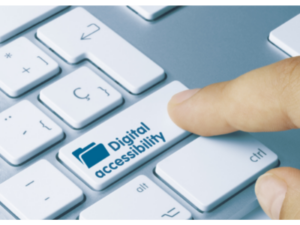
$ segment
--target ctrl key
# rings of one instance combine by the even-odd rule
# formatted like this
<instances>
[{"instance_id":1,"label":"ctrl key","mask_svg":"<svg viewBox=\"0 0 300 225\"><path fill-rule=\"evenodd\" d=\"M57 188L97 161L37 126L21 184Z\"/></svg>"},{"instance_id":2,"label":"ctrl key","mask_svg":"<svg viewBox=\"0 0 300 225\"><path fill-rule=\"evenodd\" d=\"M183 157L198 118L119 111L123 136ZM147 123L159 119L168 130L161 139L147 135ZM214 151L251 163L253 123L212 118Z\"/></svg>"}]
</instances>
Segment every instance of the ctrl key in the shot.
<instances>
[{"instance_id":1,"label":"ctrl key","mask_svg":"<svg viewBox=\"0 0 300 225\"><path fill-rule=\"evenodd\" d=\"M192 217L191 213L187 210L144 175L141 175L132 180L120 188L83 211L80 215L80 220L87 220L112 219L117 220L121 219L140 220L144 220L148 219L157 220L169 219L182 220L191 219Z\"/></svg>"},{"instance_id":2,"label":"ctrl key","mask_svg":"<svg viewBox=\"0 0 300 225\"><path fill-rule=\"evenodd\" d=\"M210 211L230 197L238 192L257 179L261 174L278 165L278 158L276 154L246 133L239 132L232 134L213 137L200 137L195 140L159 163L155 170L157 175L176 190L197 208L201 211Z\"/></svg>"}]
</instances>

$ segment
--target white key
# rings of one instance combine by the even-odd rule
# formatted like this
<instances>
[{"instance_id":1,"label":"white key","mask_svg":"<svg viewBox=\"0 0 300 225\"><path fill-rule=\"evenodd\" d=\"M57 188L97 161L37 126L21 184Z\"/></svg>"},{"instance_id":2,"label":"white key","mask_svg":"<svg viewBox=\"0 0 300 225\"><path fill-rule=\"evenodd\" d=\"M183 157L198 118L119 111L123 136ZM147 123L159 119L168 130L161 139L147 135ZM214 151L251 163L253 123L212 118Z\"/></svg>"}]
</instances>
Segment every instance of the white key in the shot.
<instances>
[{"instance_id":1,"label":"white key","mask_svg":"<svg viewBox=\"0 0 300 225\"><path fill-rule=\"evenodd\" d=\"M40 94L40 99L55 112L74 128L81 128L108 112L119 105L123 102L122 95L109 85L96 74L86 67L82 67L42 90Z\"/></svg>"},{"instance_id":2,"label":"white key","mask_svg":"<svg viewBox=\"0 0 300 225\"><path fill-rule=\"evenodd\" d=\"M80 213L80 220L109 220L111 219L116 220L164 220L187 220L192 218L192 214L166 193L153 182L145 176L141 175L132 180L120 188Z\"/></svg>"},{"instance_id":3,"label":"white key","mask_svg":"<svg viewBox=\"0 0 300 225\"><path fill-rule=\"evenodd\" d=\"M0 113L0 153L7 161L14 165L18 165L26 161L42 151L46 149L62 139L64 136L62 129L58 126L31 103L25 100Z\"/></svg>"},{"instance_id":4,"label":"white key","mask_svg":"<svg viewBox=\"0 0 300 225\"><path fill-rule=\"evenodd\" d=\"M84 199L83 192L49 162L45 160L41 160L0 184L0 201L20 219L34 219L38 220L45 219L52 219L56 218L63 213L78 204Z\"/></svg>"},{"instance_id":5,"label":"white key","mask_svg":"<svg viewBox=\"0 0 300 225\"><path fill-rule=\"evenodd\" d=\"M165 75L163 69L142 53L117 34L91 14L82 8L78 7L38 29L37 34L38 38L70 63L76 63L84 59L88 59L102 69L131 93L138 94L164 79Z\"/></svg>"},{"instance_id":6,"label":"white key","mask_svg":"<svg viewBox=\"0 0 300 225\"><path fill-rule=\"evenodd\" d=\"M210 211L224 201L257 179L259 175L278 165L278 157L273 152L249 135L244 133L237 133L233 134L216 137L200 137L195 140L159 163L156 168L156 174L160 177L188 200L201 211Z\"/></svg>"},{"instance_id":7,"label":"white key","mask_svg":"<svg viewBox=\"0 0 300 225\"><path fill-rule=\"evenodd\" d=\"M269 40L291 56L293 57L295 56L299 56L300 54L300 41L299 43L300 35L300 29L299 31L300 23L300 14L299 14L272 31L269 36Z\"/></svg>"},{"instance_id":8,"label":"white key","mask_svg":"<svg viewBox=\"0 0 300 225\"><path fill-rule=\"evenodd\" d=\"M145 19L148 20L154 20L159 17L168 12L174 8L177 6L167 6L163 5L155 6L148 6L142 5L144 6L139 6L135 5L135 6L132 5L128 6L132 9Z\"/></svg>"},{"instance_id":9,"label":"white key","mask_svg":"<svg viewBox=\"0 0 300 225\"><path fill-rule=\"evenodd\" d=\"M152 158L188 135L189 133L176 126L168 116L167 105L172 96L178 92L188 89L178 81L174 81L163 88L154 93L110 119L101 124L97 127L65 146L59 150L59 158L72 170L91 187L96 190L101 190L108 186L128 173Z\"/></svg>"},{"instance_id":10,"label":"white key","mask_svg":"<svg viewBox=\"0 0 300 225\"><path fill-rule=\"evenodd\" d=\"M28 28L43 20L60 11L68 6L0 6L0 43L23 31Z\"/></svg>"},{"instance_id":11,"label":"white key","mask_svg":"<svg viewBox=\"0 0 300 225\"><path fill-rule=\"evenodd\" d=\"M17 97L31 89L46 80L59 73L59 68L58 64L37 47L27 39L22 37L10 43L1 48L0 49L0 88L7 94L12 97Z\"/></svg>"}]
</instances>

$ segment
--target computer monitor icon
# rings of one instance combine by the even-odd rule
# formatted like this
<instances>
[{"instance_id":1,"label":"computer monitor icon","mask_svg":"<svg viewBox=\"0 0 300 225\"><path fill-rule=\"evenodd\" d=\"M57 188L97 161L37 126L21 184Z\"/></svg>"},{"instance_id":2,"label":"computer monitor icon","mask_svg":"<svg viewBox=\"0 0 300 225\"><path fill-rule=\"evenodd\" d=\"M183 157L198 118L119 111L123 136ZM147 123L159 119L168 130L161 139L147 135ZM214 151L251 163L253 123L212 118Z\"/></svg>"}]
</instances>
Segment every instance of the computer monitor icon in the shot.
<instances>
[{"instance_id":1,"label":"computer monitor icon","mask_svg":"<svg viewBox=\"0 0 300 225\"><path fill-rule=\"evenodd\" d=\"M73 152L72 153L81 163L86 165L89 169L90 168L97 164L110 155L107 150L103 144L98 144L97 146L94 142L83 148L79 148Z\"/></svg>"}]
</instances>

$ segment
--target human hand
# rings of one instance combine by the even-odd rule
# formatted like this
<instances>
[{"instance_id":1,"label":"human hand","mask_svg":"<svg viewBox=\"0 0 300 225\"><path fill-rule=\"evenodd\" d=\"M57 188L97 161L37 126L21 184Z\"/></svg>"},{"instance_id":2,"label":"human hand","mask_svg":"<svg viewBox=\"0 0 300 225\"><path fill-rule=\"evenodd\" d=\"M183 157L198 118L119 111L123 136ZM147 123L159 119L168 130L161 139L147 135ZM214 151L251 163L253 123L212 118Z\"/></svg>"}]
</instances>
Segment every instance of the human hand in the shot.
<instances>
[{"instance_id":1,"label":"human hand","mask_svg":"<svg viewBox=\"0 0 300 225\"><path fill-rule=\"evenodd\" d=\"M277 131L300 128L300 57L293 57L249 72L233 80L210 85L201 89L196 89L184 91L173 96L168 106L168 111L170 116L175 123L182 128L196 134L203 136L221 135L239 130L250 132ZM255 188L256 195L261 206L268 216L273 219L300 219L300 170L286 167L272 169L258 178Z\"/></svg>"}]
</instances>

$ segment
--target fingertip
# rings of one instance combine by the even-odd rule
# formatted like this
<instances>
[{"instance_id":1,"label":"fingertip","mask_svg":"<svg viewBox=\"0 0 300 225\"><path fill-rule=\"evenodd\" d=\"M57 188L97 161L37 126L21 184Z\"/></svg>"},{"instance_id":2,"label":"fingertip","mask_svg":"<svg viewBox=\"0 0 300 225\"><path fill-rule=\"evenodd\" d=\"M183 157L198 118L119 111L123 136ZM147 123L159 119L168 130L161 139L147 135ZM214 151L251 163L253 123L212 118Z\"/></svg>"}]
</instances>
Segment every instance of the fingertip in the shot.
<instances>
[{"instance_id":1,"label":"fingertip","mask_svg":"<svg viewBox=\"0 0 300 225\"><path fill-rule=\"evenodd\" d=\"M258 179L255 186L255 192L258 200L261 206L267 215L272 219L280 219L280 214L282 207L288 188L288 187L284 180L281 179L275 175L270 171L269 171L258 178Z\"/></svg>"},{"instance_id":2,"label":"fingertip","mask_svg":"<svg viewBox=\"0 0 300 225\"><path fill-rule=\"evenodd\" d=\"M168 104L168 114L175 124L184 129L187 129L187 127L185 126L188 122L188 120L186 120L186 116L189 112L189 107L186 107L183 103L194 96L200 89L201 88L197 88L197 89L186 90L178 93L174 95L171 99Z\"/></svg>"},{"instance_id":3,"label":"fingertip","mask_svg":"<svg viewBox=\"0 0 300 225\"><path fill-rule=\"evenodd\" d=\"M192 89L183 91L176 94L172 97L169 103L171 105L177 105L185 101L186 100L187 100L197 93L200 89L201 88L196 88L198 89Z\"/></svg>"},{"instance_id":4,"label":"fingertip","mask_svg":"<svg viewBox=\"0 0 300 225\"><path fill-rule=\"evenodd\" d=\"M220 112L218 108L219 103L218 102L219 100L220 90L224 83L219 83L208 86L202 89L199 88L190 90L186 90L182 92L175 94L171 99L168 104L168 112L170 117L176 125L183 129L195 134L203 136L207 136L218 135L235 131L236 129L229 126L224 118L220 116Z\"/></svg>"}]
</instances>

